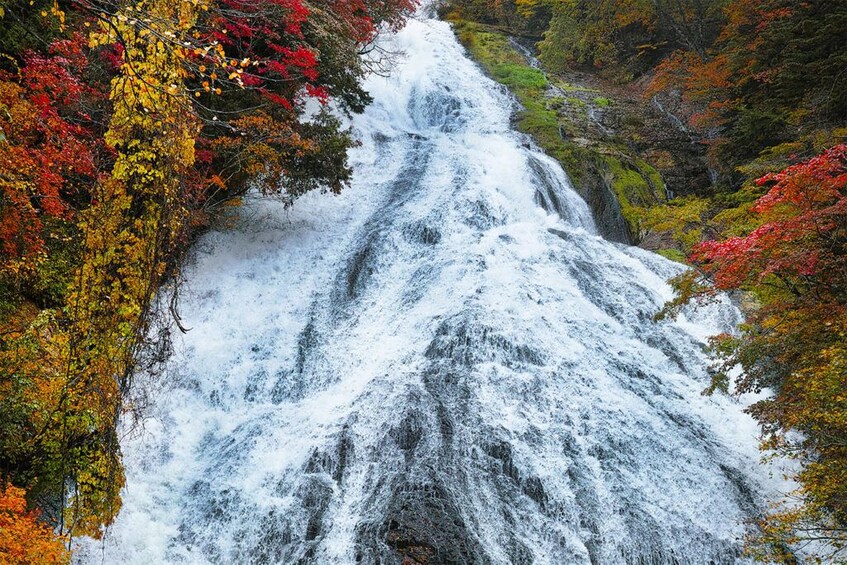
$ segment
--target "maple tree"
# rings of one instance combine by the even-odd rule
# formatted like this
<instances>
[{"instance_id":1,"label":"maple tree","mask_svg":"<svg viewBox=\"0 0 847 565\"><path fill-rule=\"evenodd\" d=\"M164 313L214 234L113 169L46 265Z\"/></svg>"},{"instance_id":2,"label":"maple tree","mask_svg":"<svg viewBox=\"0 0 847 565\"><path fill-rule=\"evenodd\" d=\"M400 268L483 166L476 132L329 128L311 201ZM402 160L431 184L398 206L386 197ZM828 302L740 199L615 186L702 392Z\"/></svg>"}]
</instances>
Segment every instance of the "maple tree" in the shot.
<instances>
[{"instance_id":1,"label":"maple tree","mask_svg":"<svg viewBox=\"0 0 847 565\"><path fill-rule=\"evenodd\" d=\"M229 5L212 19L226 17L226 32L211 37L221 44L228 60L242 68L227 70L226 77L235 80L240 88L225 89L216 96L197 97L206 105L200 112L207 120L203 135L209 137L213 168L217 170L231 192L241 193L249 183L258 181L264 193L285 193L288 198L294 198L322 184L337 193L349 178L350 172L342 157L353 143L348 134L340 130L340 122L326 111L320 111L314 119L302 121L295 118L302 114L309 97L324 106L331 95L340 108L350 111L361 111L370 99L358 84L365 71L358 51L369 45L382 25L396 28L413 9L414 4L405 0L397 2L352 0L340 2L274 2L276 9L291 12L293 19L275 17L273 11L239 12L237 19L228 14ZM224 127L207 121L217 109L229 109L234 107L257 108L239 114ZM205 89L212 86L209 73L199 85ZM261 41L253 41L256 30L261 30ZM207 74L211 67L200 64Z\"/></svg>"},{"instance_id":2,"label":"maple tree","mask_svg":"<svg viewBox=\"0 0 847 565\"><path fill-rule=\"evenodd\" d=\"M45 252L46 224L51 219L72 220L76 200L83 197L84 190L98 178L101 143L98 141L86 108L99 103L103 93L83 83L78 73L89 65L80 45L80 36L69 39L52 41L45 54L29 52L23 54L23 64L16 72L0 71L0 159L3 168L0 174L0 195L3 205L0 209L0 269L8 273L25 274L35 268Z\"/></svg>"},{"instance_id":3,"label":"maple tree","mask_svg":"<svg viewBox=\"0 0 847 565\"><path fill-rule=\"evenodd\" d=\"M748 409L762 423L764 448L804 463L795 478L800 485L790 504L780 507L761 520L761 534L751 541L755 553L764 559L792 562L791 545L812 540L828 543L833 560L847 548L847 443L847 401L843 393L847 388L847 235L847 145L842 144L775 174L766 175L756 181L769 189L752 207L759 225L747 235L697 244L691 258L697 268L682 275L674 281L680 294L670 309L693 299L704 300L721 291L744 290L755 296L759 304L738 335L722 335L713 339L713 346L723 359L723 369L716 374L713 388L728 388L732 369L738 365L742 370L734 385L739 393L772 389L773 395Z\"/></svg>"}]
</instances>

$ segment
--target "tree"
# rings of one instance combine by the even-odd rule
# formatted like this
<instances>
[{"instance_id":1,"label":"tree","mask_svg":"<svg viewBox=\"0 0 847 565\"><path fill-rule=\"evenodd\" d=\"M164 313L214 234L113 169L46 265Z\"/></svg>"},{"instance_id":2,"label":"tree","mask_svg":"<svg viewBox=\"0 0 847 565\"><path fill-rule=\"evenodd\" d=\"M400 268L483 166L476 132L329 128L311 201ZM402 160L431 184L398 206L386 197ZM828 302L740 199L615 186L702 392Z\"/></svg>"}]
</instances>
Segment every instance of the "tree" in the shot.
<instances>
[{"instance_id":1,"label":"tree","mask_svg":"<svg viewBox=\"0 0 847 565\"><path fill-rule=\"evenodd\" d=\"M38 522L38 512L27 510L24 490L9 485L0 486L0 562L9 565L51 565L68 564L71 556L63 544L63 540L55 535L48 525Z\"/></svg>"},{"instance_id":2,"label":"tree","mask_svg":"<svg viewBox=\"0 0 847 565\"><path fill-rule=\"evenodd\" d=\"M746 236L706 242L695 247L691 260L698 267L675 281L681 295L676 305L693 298L704 299L719 291L746 290L758 298L759 308L748 318L739 336L719 335L714 341L715 348L723 357L723 371L717 375L715 385L726 388L732 367L741 366L742 372L735 384L739 393L771 388L773 395L748 409L762 423L763 448L800 461L802 467L795 477L800 486L794 495L800 506L786 505L761 520L762 535L755 539L754 550L759 557L790 563L793 558L787 548L799 542L822 541L830 548L829 559L844 558L847 547L847 390L847 168L847 144L831 148L820 155L759 179L757 183L770 188L752 207L760 225Z\"/></svg>"},{"instance_id":3,"label":"tree","mask_svg":"<svg viewBox=\"0 0 847 565\"><path fill-rule=\"evenodd\" d=\"M45 242L50 236L48 228L51 219L68 221L73 219L76 202L86 199L87 188L94 183L100 173L99 163L103 149L88 109L102 103L103 93L82 81L81 74L89 65L82 48L82 36L77 35L65 40L54 40L45 53L25 52L22 57L22 66L14 73L0 70L0 218L0 274L22 278L32 274L46 253Z\"/></svg>"},{"instance_id":4,"label":"tree","mask_svg":"<svg viewBox=\"0 0 847 565\"><path fill-rule=\"evenodd\" d=\"M689 47L676 51L659 65L650 95L678 87L689 108L690 124L709 138L713 168L722 172L730 187L737 189L745 179L738 169L760 155L764 150L843 123L847 116L847 91L843 69L847 63L842 37L847 24L847 7L846 3L820 0L799 3L788 0L733 0L723 6L722 28L703 49Z\"/></svg>"}]
</instances>

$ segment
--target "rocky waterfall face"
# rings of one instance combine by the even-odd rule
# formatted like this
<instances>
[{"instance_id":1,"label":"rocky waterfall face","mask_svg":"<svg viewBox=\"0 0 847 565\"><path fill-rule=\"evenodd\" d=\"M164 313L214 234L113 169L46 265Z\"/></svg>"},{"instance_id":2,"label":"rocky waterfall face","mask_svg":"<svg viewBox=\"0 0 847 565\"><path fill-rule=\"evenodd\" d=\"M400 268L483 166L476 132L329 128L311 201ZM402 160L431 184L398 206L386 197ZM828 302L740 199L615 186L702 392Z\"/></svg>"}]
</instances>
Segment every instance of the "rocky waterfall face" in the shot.
<instances>
[{"instance_id":1,"label":"rocky waterfall face","mask_svg":"<svg viewBox=\"0 0 847 565\"><path fill-rule=\"evenodd\" d=\"M755 425L734 401L699 394L708 383L705 338L737 323L737 311L727 303L710 305L672 321L652 322L652 316L672 294L665 281L682 267L648 252L603 240L561 168L508 126L514 102L466 58L447 24L420 16L383 46L401 54L392 76L368 79L375 102L351 123L362 144L353 151L354 182L341 196L308 195L287 211L281 203L257 200L243 207L239 229L207 235L197 244L182 307L183 322L194 329L178 340L164 380L144 383L152 404L145 426L123 440L128 477L122 513L102 541L80 540L76 558L79 563L136 564L169 563L460 564L694 564L738 562L745 520L758 512L770 488L758 463Z\"/></svg>"}]
</instances>

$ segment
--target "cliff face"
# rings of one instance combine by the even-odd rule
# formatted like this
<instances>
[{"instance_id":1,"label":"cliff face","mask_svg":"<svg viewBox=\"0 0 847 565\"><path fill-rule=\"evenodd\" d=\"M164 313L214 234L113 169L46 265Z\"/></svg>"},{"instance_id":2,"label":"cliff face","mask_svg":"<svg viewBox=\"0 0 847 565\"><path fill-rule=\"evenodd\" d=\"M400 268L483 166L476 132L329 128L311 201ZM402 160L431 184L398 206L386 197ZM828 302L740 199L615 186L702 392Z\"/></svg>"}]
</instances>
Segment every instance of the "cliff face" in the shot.
<instances>
[{"instance_id":1,"label":"cliff face","mask_svg":"<svg viewBox=\"0 0 847 565\"><path fill-rule=\"evenodd\" d=\"M601 169L596 166L592 166L582 174L581 181L575 185L576 190L586 202L591 210L599 232L605 239L620 243L631 244L635 242L632 231L622 212L620 204L607 174Z\"/></svg>"}]
</instances>

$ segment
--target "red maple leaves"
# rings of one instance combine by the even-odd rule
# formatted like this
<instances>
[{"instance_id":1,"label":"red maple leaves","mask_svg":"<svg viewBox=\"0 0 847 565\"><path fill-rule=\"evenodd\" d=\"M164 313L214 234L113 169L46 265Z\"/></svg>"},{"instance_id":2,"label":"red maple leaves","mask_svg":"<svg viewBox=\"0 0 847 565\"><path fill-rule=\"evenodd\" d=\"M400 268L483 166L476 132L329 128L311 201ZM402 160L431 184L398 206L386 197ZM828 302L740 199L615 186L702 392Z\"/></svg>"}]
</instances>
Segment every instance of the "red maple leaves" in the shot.
<instances>
[{"instance_id":1,"label":"red maple leaves","mask_svg":"<svg viewBox=\"0 0 847 565\"><path fill-rule=\"evenodd\" d=\"M814 282L819 291L842 286L845 281L829 281L832 276L843 276L844 253L847 242L847 143L832 148L820 155L790 167L779 173L767 175L757 180L758 185L771 185L770 191L755 202L753 209L765 223L746 236L730 238L721 242L709 241L696 246L691 259L713 276L715 285L721 289L733 289L749 284L760 284L769 276L777 276L797 292ZM819 281L811 281L809 277L818 277Z\"/></svg>"},{"instance_id":2,"label":"red maple leaves","mask_svg":"<svg viewBox=\"0 0 847 565\"><path fill-rule=\"evenodd\" d=\"M50 217L68 219L73 215L73 200L79 197L80 186L91 183L98 175L98 152L102 150L102 143L95 134L89 111L105 97L98 90L84 83L80 77L88 65L81 46L85 43L80 36L53 42L46 53L26 53L23 57L24 64L18 73L0 72L0 166L3 170L0 180L0 264L16 263L19 269L29 261L34 261L44 246L44 220Z\"/></svg>"}]
</instances>

